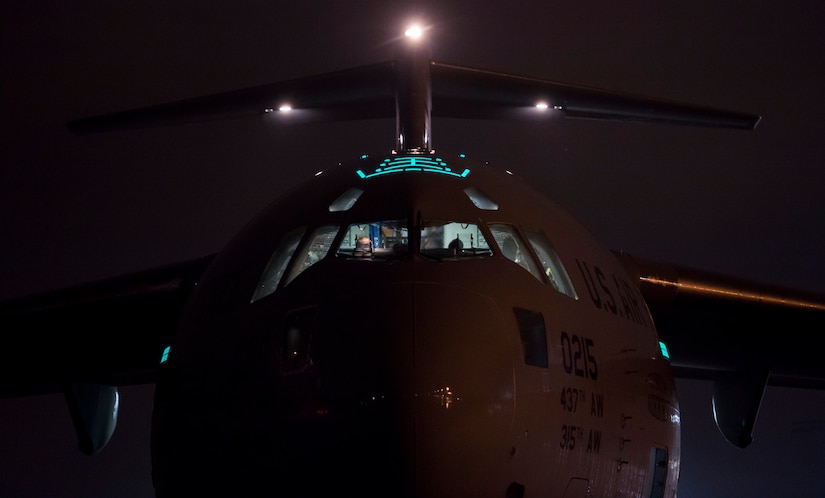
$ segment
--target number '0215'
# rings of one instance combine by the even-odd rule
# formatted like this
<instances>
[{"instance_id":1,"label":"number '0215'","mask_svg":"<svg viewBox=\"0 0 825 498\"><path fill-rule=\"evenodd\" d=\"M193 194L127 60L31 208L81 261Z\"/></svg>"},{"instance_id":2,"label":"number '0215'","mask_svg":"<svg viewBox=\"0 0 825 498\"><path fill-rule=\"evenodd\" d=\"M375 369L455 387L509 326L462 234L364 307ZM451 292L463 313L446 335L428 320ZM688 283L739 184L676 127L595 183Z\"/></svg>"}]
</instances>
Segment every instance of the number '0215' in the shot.
<instances>
[{"instance_id":1,"label":"number '0215'","mask_svg":"<svg viewBox=\"0 0 825 498\"><path fill-rule=\"evenodd\" d=\"M592 339L561 331L561 345L563 360L563 366L566 373L594 380L597 380L598 370L597 362L592 351L594 344Z\"/></svg>"}]
</instances>

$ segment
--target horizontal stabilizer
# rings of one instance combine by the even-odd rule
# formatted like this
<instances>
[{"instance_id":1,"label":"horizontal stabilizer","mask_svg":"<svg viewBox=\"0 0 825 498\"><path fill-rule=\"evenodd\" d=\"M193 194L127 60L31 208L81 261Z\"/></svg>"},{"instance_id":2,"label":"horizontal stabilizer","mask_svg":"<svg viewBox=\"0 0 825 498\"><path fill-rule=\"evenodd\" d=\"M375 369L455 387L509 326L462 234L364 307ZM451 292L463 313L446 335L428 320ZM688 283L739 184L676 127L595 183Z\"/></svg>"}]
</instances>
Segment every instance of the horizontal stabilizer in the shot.
<instances>
[{"instance_id":1,"label":"horizontal stabilizer","mask_svg":"<svg viewBox=\"0 0 825 498\"><path fill-rule=\"evenodd\" d=\"M430 62L428 74L411 76L397 60L355 68L129 110L71 121L67 126L76 133L99 132L239 118L251 118L274 114L287 105L290 109L289 122L309 122L355 120L398 117L397 92L409 90L402 78L428 78L431 83L432 116L471 119L549 119L553 116L743 129L753 129L760 120L758 116L645 98L617 92L434 62ZM547 106L544 110L535 108L539 102Z\"/></svg>"},{"instance_id":2,"label":"horizontal stabilizer","mask_svg":"<svg viewBox=\"0 0 825 498\"><path fill-rule=\"evenodd\" d=\"M659 123L740 129L749 130L754 129L760 120L760 116L712 109L672 102L651 99L628 94L557 82L438 63L433 63L432 69L434 106L432 111L437 115L455 117L475 117L481 112L487 112L490 118L505 118L515 116L513 109L533 109L540 103L563 113L566 117ZM439 99L443 100L445 109L440 110Z\"/></svg>"},{"instance_id":3,"label":"horizontal stabilizer","mask_svg":"<svg viewBox=\"0 0 825 498\"><path fill-rule=\"evenodd\" d=\"M257 117L276 112L283 106L307 112L296 113L299 121L330 121L377 118L391 118L395 115L394 74L393 63L382 63L269 84L107 114L68 122L69 129L77 133L89 133L192 123L224 119Z\"/></svg>"}]
</instances>

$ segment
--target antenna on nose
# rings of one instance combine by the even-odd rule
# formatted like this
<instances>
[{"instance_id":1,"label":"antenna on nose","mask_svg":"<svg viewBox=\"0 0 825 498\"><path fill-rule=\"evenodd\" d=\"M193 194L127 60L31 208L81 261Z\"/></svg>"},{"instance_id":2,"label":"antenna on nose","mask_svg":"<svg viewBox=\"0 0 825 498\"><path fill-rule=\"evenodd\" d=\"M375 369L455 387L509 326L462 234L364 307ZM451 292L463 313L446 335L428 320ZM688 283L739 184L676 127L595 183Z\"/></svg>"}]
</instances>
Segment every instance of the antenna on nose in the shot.
<instances>
[{"instance_id":1,"label":"antenna on nose","mask_svg":"<svg viewBox=\"0 0 825 498\"><path fill-rule=\"evenodd\" d=\"M428 153L432 150L431 139L431 121L432 91L430 70L431 64L431 55L429 45L426 41L423 28L419 26L412 26L405 31L397 59L396 86L396 122L397 126L396 141L396 151L400 153Z\"/></svg>"}]
</instances>

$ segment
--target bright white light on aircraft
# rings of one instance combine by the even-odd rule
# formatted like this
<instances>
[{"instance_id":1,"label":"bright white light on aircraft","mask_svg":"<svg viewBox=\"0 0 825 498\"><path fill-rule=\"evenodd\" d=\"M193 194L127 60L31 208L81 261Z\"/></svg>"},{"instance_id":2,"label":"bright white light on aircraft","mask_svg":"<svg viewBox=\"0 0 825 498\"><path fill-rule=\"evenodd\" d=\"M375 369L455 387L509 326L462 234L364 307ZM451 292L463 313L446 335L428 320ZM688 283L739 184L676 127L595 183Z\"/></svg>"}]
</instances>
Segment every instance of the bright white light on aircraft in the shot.
<instances>
[{"instance_id":1,"label":"bright white light on aircraft","mask_svg":"<svg viewBox=\"0 0 825 498\"><path fill-rule=\"evenodd\" d=\"M292 110L292 108L290 105L286 104L282 105L281 105L278 110L281 112L288 112Z\"/></svg>"},{"instance_id":2,"label":"bright white light on aircraft","mask_svg":"<svg viewBox=\"0 0 825 498\"><path fill-rule=\"evenodd\" d=\"M423 35L423 30L419 25L414 25L410 27L405 31L405 36L409 38L416 39L420 39Z\"/></svg>"},{"instance_id":3,"label":"bright white light on aircraft","mask_svg":"<svg viewBox=\"0 0 825 498\"><path fill-rule=\"evenodd\" d=\"M548 109L549 105L545 102L539 102L536 104L536 108L540 110L544 110Z\"/></svg>"}]
</instances>

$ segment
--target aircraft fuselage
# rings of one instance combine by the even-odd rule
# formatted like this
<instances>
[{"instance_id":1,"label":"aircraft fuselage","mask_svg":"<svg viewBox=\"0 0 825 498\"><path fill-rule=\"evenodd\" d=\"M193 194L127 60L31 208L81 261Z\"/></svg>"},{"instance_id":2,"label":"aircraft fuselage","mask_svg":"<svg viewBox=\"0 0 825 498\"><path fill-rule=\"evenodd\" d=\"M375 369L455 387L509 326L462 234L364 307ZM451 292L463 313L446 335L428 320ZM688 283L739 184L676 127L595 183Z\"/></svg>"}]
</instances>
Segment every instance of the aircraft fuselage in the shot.
<instances>
[{"instance_id":1,"label":"aircraft fuselage","mask_svg":"<svg viewBox=\"0 0 825 498\"><path fill-rule=\"evenodd\" d=\"M663 355L650 315L636 286L617 259L569 215L514 176L460 155L410 154L365 157L353 164L326 171L272 204L228 245L198 283L158 382L153 421L153 478L160 497L203 491L284 496L330 496L349 491L363 496L675 496L680 448L678 405L669 362Z\"/></svg>"}]
</instances>

